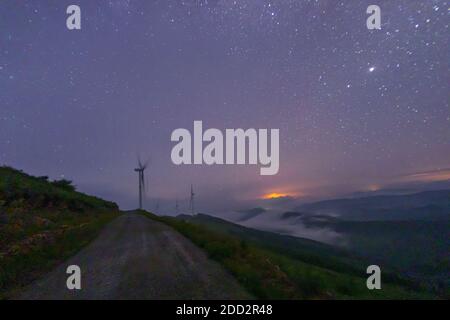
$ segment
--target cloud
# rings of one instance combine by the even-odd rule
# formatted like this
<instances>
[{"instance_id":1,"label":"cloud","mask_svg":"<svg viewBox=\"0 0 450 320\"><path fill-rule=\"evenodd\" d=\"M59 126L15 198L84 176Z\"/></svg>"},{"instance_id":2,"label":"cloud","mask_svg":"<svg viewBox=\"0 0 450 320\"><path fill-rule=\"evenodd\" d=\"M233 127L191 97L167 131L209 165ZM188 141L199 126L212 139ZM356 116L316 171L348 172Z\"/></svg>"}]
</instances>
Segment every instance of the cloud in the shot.
<instances>
[{"instance_id":1,"label":"cloud","mask_svg":"<svg viewBox=\"0 0 450 320\"><path fill-rule=\"evenodd\" d=\"M244 226L257 229L298 237L305 238L333 245L339 244L343 245L347 242L345 236L329 228L309 227L297 220L296 221L289 219L286 220L280 219L280 213L271 212L267 212L254 218L238 223Z\"/></svg>"},{"instance_id":2,"label":"cloud","mask_svg":"<svg viewBox=\"0 0 450 320\"><path fill-rule=\"evenodd\" d=\"M430 182L443 181L450 180L450 168L444 168L446 169L441 169L429 171L420 172L409 174L402 176L399 177L398 181L401 182Z\"/></svg>"}]
</instances>

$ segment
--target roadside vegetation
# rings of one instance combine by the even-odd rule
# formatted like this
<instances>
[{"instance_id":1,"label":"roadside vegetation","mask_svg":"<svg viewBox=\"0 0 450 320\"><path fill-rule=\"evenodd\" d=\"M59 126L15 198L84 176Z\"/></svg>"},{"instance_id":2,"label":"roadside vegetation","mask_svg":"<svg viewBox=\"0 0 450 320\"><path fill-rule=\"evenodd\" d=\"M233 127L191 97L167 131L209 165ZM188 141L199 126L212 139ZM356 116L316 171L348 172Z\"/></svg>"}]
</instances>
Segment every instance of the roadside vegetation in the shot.
<instances>
[{"instance_id":1,"label":"roadside vegetation","mask_svg":"<svg viewBox=\"0 0 450 320\"><path fill-rule=\"evenodd\" d=\"M9 297L17 290L26 285L75 253L95 238L104 225L120 214L116 204L77 192L71 182L66 180L49 181L48 177L34 177L9 167L0 167L0 299Z\"/></svg>"},{"instance_id":2,"label":"roadside vegetation","mask_svg":"<svg viewBox=\"0 0 450 320\"><path fill-rule=\"evenodd\" d=\"M343 271L340 264L335 270L332 266L325 268L305 259L300 259L293 255L272 250L270 246L258 245L250 241L246 241L237 235L228 234L217 229L171 217L161 217L141 210L141 213L153 219L167 224L185 236L207 253L210 258L215 260L224 266L247 290L260 299L430 299L434 297L420 290L409 289L395 284L383 282L381 290L367 290L365 274L358 276L354 275L354 270Z\"/></svg>"}]
</instances>

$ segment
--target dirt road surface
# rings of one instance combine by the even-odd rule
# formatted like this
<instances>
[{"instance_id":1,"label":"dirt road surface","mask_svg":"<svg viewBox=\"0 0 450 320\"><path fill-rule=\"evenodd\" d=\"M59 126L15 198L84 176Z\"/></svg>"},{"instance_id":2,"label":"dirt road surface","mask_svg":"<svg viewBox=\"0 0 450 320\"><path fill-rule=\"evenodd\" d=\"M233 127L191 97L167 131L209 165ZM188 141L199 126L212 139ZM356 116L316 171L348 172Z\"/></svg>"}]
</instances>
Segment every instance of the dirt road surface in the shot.
<instances>
[{"instance_id":1,"label":"dirt road surface","mask_svg":"<svg viewBox=\"0 0 450 320\"><path fill-rule=\"evenodd\" d=\"M22 299L246 299L251 297L236 281L236 280L217 263L208 259L203 251L168 226L137 214L128 213L119 217L104 228L99 237L73 257L42 278L36 281L26 288L17 298ZM66 270L69 265L78 265L81 269L81 290L68 290L66 284L67 277Z\"/></svg>"}]
</instances>

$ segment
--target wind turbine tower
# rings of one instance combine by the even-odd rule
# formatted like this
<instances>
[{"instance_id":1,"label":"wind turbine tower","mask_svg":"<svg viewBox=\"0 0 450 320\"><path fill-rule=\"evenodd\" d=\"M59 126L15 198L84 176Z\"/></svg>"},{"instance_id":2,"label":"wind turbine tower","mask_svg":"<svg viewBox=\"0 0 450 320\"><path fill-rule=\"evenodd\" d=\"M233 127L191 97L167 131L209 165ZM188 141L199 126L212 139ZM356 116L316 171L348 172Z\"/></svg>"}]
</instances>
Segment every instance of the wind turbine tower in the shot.
<instances>
[{"instance_id":1,"label":"wind turbine tower","mask_svg":"<svg viewBox=\"0 0 450 320\"><path fill-rule=\"evenodd\" d=\"M195 211L194 204L194 198L195 194L193 190L193 185L191 184L190 196L189 209L191 213L191 215L194 215Z\"/></svg>"},{"instance_id":2,"label":"wind turbine tower","mask_svg":"<svg viewBox=\"0 0 450 320\"><path fill-rule=\"evenodd\" d=\"M159 200L158 198L156 204L155 209L155 213L158 214L160 206Z\"/></svg>"},{"instance_id":3,"label":"wind turbine tower","mask_svg":"<svg viewBox=\"0 0 450 320\"><path fill-rule=\"evenodd\" d=\"M142 210L143 199L143 195L145 192L145 181L144 172L147 166L147 163L144 164L143 165L139 158L138 161L138 168L135 168L134 171L138 173L139 193L139 209Z\"/></svg>"}]
</instances>

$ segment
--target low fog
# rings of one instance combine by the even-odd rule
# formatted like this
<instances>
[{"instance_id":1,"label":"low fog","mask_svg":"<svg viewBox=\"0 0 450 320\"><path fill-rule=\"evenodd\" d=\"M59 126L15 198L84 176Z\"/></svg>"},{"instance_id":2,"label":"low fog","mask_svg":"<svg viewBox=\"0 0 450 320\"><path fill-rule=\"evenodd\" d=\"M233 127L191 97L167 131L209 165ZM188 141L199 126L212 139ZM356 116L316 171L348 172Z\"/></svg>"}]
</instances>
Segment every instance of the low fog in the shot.
<instances>
[{"instance_id":1,"label":"low fog","mask_svg":"<svg viewBox=\"0 0 450 320\"><path fill-rule=\"evenodd\" d=\"M325 243L336 245L345 245L345 239L344 235L338 233L328 228L310 228L305 226L300 220L286 219L281 219L281 213L266 212L254 218L238 223L244 226L262 230L274 232L282 234L305 238Z\"/></svg>"}]
</instances>

